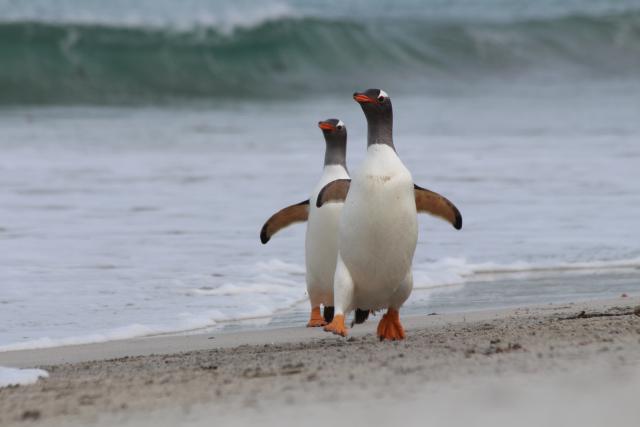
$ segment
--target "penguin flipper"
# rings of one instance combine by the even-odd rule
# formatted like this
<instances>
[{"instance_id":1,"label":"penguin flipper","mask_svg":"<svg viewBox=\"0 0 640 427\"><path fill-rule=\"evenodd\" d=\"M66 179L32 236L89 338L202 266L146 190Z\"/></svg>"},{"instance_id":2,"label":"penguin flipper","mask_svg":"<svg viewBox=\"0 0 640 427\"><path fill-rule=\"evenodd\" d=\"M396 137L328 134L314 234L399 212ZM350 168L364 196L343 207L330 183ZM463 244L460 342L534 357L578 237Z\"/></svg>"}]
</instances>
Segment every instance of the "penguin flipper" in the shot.
<instances>
[{"instance_id":1,"label":"penguin flipper","mask_svg":"<svg viewBox=\"0 0 640 427\"><path fill-rule=\"evenodd\" d=\"M348 193L350 185L351 179L339 179L331 182L325 185L319 193L316 202L316 206L320 207L326 203L331 202L344 202Z\"/></svg>"},{"instance_id":2,"label":"penguin flipper","mask_svg":"<svg viewBox=\"0 0 640 427\"><path fill-rule=\"evenodd\" d=\"M416 205L418 212L424 212L441 218L452 224L454 228L458 230L462 228L462 217L459 211L454 204L444 197L436 193L418 186L414 184L414 189Z\"/></svg>"},{"instance_id":3,"label":"penguin flipper","mask_svg":"<svg viewBox=\"0 0 640 427\"><path fill-rule=\"evenodd\" d=\"M295 205L289 206L279 211L273 215L266 221L261 230L260 235L261 243L266 244L272 236L280 230L294 223L307 221L309 213L309 205L310 201L308 199Z\"/></svg>"}]
</instances>

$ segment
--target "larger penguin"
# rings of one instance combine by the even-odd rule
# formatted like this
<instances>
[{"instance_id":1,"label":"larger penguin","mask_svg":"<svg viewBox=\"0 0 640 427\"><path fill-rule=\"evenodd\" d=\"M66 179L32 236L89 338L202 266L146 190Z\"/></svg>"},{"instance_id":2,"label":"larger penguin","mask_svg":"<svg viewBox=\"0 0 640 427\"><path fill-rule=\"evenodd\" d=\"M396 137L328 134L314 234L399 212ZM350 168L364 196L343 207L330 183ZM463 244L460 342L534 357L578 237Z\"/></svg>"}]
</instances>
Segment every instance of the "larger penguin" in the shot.
<instances>
[{"instance_id":1,"label":"larger penguin","mask_svg":"<svg viewBox=\"0 0 640 427\"><path fill-rule=\"evenodd\" d=\"M307 327L318 327L326 325L333 317L333 281L337 256L337 234L339 219L342 203L336 204L330 204L321 208L316 207L315 201L320 191L326 184L336 180L349 178L346 162L347 131L343 121L336 119L328 119L317 124L324 134L326 147L323 172L318 183L312 191L311 198L312 204L307 200L283 209L272 216L263 226L260 236L263 244L267 243L273 234L285 227L295 222L308 220L305 245L306 278L308 294L311 306L311 313ZM324 305L324 313L321 313L320 305Z\"/></svg>"},{"instance_id":2,"label":"larger penguin","mask_svg":"<svg viewBox=\"0 0 640 427\"><path fill-rule=\"evenodd\" d=\"M399 310L412 291L413 281L411 268L418 235L417 212L427 212L447 220L457 229L462 228L462 218L457 208L444 197L415 185L411 175L396 153L392 137L393 119L391 100L383 90L370 89L362 93L355 93L354 98L360 105L366 117L368 125L367 153L362 166L352 179L343 179L332 182L322 189L316 201L317 207L332 201L345 201L339 227L339 250L334 281L334 297L335 313L333 321L324 329L346 337L345 315L357 307L366 310L387 309L377 328L377 334L380 339L398 340L406 337L399 318Z\"/></svg>"}]
</instances>

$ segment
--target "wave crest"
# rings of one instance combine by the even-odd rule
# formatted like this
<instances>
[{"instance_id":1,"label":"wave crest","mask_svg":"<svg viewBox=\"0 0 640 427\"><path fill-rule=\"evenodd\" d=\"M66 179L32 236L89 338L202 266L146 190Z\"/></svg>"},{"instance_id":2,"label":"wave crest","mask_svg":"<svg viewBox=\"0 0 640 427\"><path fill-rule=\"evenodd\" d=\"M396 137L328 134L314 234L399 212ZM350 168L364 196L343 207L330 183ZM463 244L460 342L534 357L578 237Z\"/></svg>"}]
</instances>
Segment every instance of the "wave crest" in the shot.
<instances>
[{"instance_id":1,"label":"wave crest","mask_svg":"<svg viewBox=\"0 0 640 427\"><path fill-rule=\"evenodd\" d=\"M198 27L187 30L163 30L151 27L58 24L31 22L0 22L0 103L108 103L149 102L177 98L291 97L304 91L319 92L351 90L368 82L402 81L416 83L469 81L539 72L556 75L634 76L640 65L640 11L598 17L578 15L558 18L496 23L462 21L396 20L374 21L282 17L245 28L235 27L231 32L215 27Z\"/></svg>"}]
</instances>

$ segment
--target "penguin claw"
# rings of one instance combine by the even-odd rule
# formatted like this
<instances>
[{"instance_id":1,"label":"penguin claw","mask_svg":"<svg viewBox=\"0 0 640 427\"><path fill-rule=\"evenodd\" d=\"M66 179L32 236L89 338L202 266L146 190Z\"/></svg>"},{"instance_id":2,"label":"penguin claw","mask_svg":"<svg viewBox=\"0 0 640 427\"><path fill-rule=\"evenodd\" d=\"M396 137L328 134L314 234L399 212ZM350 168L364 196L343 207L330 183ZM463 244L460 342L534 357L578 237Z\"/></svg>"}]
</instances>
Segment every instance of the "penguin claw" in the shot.
<instances>
[{"instance_id":1,"label":"penguin claw","mask_svg":"<svg viewBox=\"0 0 640 427\"><path fill-rule=\"evenodd\" d=\"M322 315L320 311L320 307L314 307L311 312L310 319L307 324L306 326L309 327L321 327L327 325L327 323Z\"/></svg>"},{"instance_id":2,"label":"penguin claw","mask_svg":"<svg viewBox=\"0 0 640 427\"><path fill-rule=\"evenodd\" d=\"M402 340L406 336L402 325L400 322L398 311L390 308L380 321L377 328L377 335L381 341L386 339L391 340Z\"/></svg>"},{"instance_id":3,"label":"penguin claw","mask_svg":"<svg viewBox=\"0 0 640 427\"><path fill-rule=\"evenodd\" d=\"M339 335L345 337L347 336L347 330L345 326L345 320L343 314L336 314L333 319L331 323L330 323L324 327L324 331L331 332L334 334Z\"/></svg>"}]
</instances>

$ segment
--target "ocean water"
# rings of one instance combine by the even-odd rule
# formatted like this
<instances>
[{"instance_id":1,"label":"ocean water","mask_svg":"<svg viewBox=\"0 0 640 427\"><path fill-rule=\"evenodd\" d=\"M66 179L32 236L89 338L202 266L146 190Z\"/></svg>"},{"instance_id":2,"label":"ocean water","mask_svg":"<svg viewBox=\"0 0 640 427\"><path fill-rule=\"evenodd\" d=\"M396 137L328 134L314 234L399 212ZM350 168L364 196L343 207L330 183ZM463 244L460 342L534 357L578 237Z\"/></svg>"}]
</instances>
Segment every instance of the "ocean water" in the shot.
<instances>
[{"instance_id":1,"label":"ocean water","mask_svg":"<svg viewBox=\"0 0 640 427\"><path fill-rule=\"evenodd\" d=\"M369 87L384 87L394 102L396 148L418 184L448 196L460 208L465 222L461 232L430 216L419 216L420 235L414 263L415 291L407 304L406 313L425 313L640 294L640 4L633 1L506 2L438 1L367 2L301 1L260 3L193 0L179 6L174 2L0 1L0 350L100 341L141 335L231 327L300 324L306 316L303 224L284 229L263 247L258 238L261 225L276 209L307 198L321 171L324 143L316 121L329 117L341 117L349 131L348 163L355 170L364 156L366 124L350 93Z\"/></svg>"}]
</instances>

